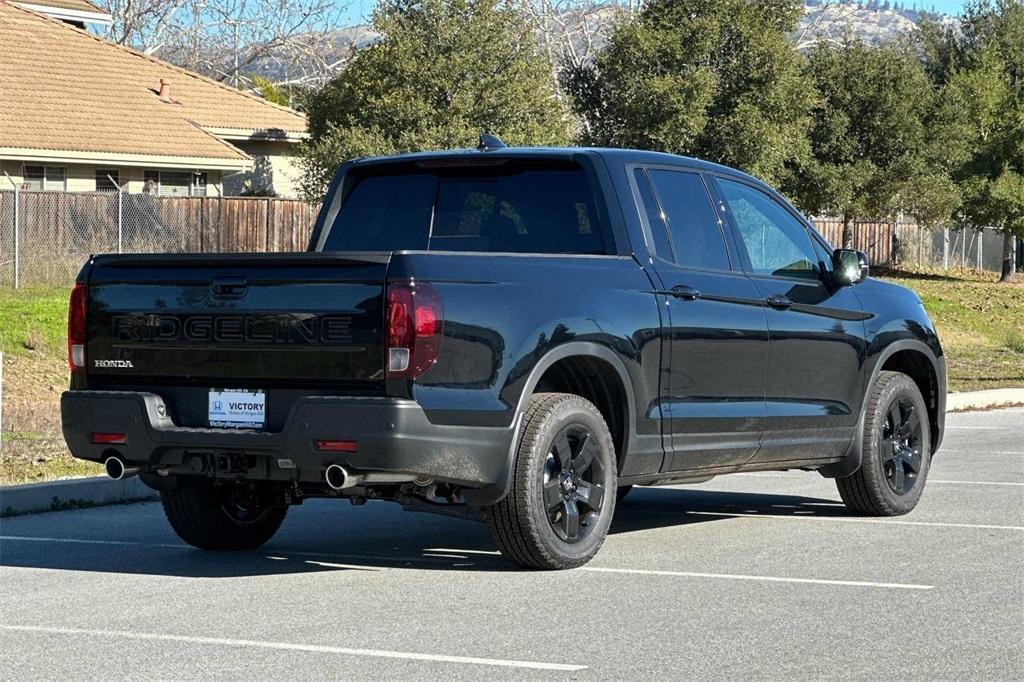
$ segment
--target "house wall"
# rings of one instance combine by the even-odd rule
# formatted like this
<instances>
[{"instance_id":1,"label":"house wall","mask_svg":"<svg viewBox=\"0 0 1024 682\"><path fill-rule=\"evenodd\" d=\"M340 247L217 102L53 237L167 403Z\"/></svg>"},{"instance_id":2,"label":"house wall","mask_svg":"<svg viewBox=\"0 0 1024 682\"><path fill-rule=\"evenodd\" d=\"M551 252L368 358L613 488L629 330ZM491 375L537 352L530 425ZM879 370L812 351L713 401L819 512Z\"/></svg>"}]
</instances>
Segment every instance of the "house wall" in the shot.
<instances>
[{"instance_id":1,"label":"house wall","mask_svg":"<svg viewBox=\"0 0 1024 682\"><path fill-rule=\"evenodd\" d=\"M55 162L27 162L8 160L0 160L0 190L11 190L10 182L3 175L5 171L19 187L23 181L23 165L61 166L67 169L66 190L70 192L96 192L95 172L97 168L117 168L119 172L119 180L129 193L139 193L143 191L145 167L119 167L115 165L107 165L75 164ZM207 196L220 196L223 192L222 176L220 171L206 171L208 175Z\"/></svg>"},{"instance_id":2,"label":"house wall","mask_svg":"<svg viewBox=\"0 0 1024 682\"><path fill-rule=\"evenodd\" d=\"M268 190L282 197L290 198L299 196L298 182L301 174L295 143L283 141L232 141L232 144L254 159L254 169L249 171L225 175L223 184L225 195L241 195L248 185L262 193Z\"/></svg>"}]
</instances>

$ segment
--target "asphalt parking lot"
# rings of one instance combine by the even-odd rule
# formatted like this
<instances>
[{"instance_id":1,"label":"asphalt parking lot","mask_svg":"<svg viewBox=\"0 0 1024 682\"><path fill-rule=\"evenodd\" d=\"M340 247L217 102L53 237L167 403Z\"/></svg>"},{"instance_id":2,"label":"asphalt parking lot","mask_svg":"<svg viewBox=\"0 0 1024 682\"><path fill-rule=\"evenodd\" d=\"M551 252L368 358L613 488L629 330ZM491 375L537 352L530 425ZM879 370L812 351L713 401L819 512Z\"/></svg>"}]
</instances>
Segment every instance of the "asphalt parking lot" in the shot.
<instances>
[{"instance_id":1,"label":"asphalt parking lot","mask_svg":"<svg viewBox=\"0 0 1024 682\"><path fill-rule=\"evenodd\" d=\"M0 669L5 679L220 678L285 679L671 678L1024 679L1024 408L950 415L946 440L933 465L924 498L915 513L898 519L863 519L847 515L832 482L803 472L734 475L696 486L636 490L618 510L612 533L597 558L582 570L552 573L522 572L500 558L483 524L405 512L383 502L359 507L319 500L293 509L279 534L259 552L214 555L186 547L172 534L156 502L41 514L0 520Z\"/></svg>"}]
</instances>

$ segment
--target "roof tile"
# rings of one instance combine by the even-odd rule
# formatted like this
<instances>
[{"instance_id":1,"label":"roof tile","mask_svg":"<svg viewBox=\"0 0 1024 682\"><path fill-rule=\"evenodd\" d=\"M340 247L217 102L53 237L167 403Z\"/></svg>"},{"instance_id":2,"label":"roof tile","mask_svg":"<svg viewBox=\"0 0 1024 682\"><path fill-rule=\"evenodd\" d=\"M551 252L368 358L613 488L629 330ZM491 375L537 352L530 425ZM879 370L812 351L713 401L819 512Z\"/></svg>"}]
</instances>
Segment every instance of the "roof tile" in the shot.
<instances>
[{"instance_id":1,"label":"roof tile","mask_svg":"<svg viewBox=\"0 0 1024 682\"><path fill-rule=\"evenodd\" d=\"M291 133L306 132L306 120L301 114L130 49L103 40L78 29L0 0L0 131L0 147L230 159L246 158L234 147L201 129L220 128ZM159 98L160 79L169 82L169 100Z\"/></svg>"}]
</instances>

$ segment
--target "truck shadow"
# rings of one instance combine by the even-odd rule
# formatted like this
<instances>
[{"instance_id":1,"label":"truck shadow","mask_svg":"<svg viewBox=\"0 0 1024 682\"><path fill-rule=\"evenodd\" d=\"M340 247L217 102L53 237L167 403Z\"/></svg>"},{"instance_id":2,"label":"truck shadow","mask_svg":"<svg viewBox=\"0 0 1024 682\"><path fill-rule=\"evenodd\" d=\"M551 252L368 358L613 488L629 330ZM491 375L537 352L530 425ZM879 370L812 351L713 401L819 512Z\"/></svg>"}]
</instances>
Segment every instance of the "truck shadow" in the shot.
<instances>
[{"instance_id":1,"label":"truck shadow","mask_svg":"<svg viewBox=\"0 0 1024 682\"><path fill-rule=\"evenodd\" d=\"M292 511L276 537L261 549L245 552L208 552L191 548L170 535L159 504L145 504L51 513L4 520L0 543L0 566L196 578L231 578L333 571L369 573L396 569L446 571L524 571L499 555L485 524L431 515L403 512L396 504L370 504L358 509L332 501L311 501ZM702 524L748 515L830 517L849 516L840 501L787 495L653 488L635 490L619 505L611 530L612 536L646 530ZM614 552L614 541L604 545L603 553ZM675 536L672 542L685 542L685 536Z\"/></svg>"}]
</instances>

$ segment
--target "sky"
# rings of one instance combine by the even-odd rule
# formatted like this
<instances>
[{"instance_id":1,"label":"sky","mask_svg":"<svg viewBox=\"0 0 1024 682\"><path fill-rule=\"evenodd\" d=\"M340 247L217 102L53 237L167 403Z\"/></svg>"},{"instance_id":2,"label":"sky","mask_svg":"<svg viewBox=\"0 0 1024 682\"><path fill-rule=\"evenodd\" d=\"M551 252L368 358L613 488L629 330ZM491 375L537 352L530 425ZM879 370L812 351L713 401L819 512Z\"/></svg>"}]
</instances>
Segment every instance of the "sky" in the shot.
<instances>
[{"instance_id":1,"label":"sky","mask_svg":"<svg viewBox=\"0 0 1024 682\"><path fill-rule=\"evenodd\" d=\"M343 25L353 25L366 23L376 4L376 0L337 0L339 6L343 7ZM967 0L901 0L905 5L912 6L916 3L922 8L930 9L933 4L937 12L954 15L960 13Z\"/></svg>"}]
</instances>

